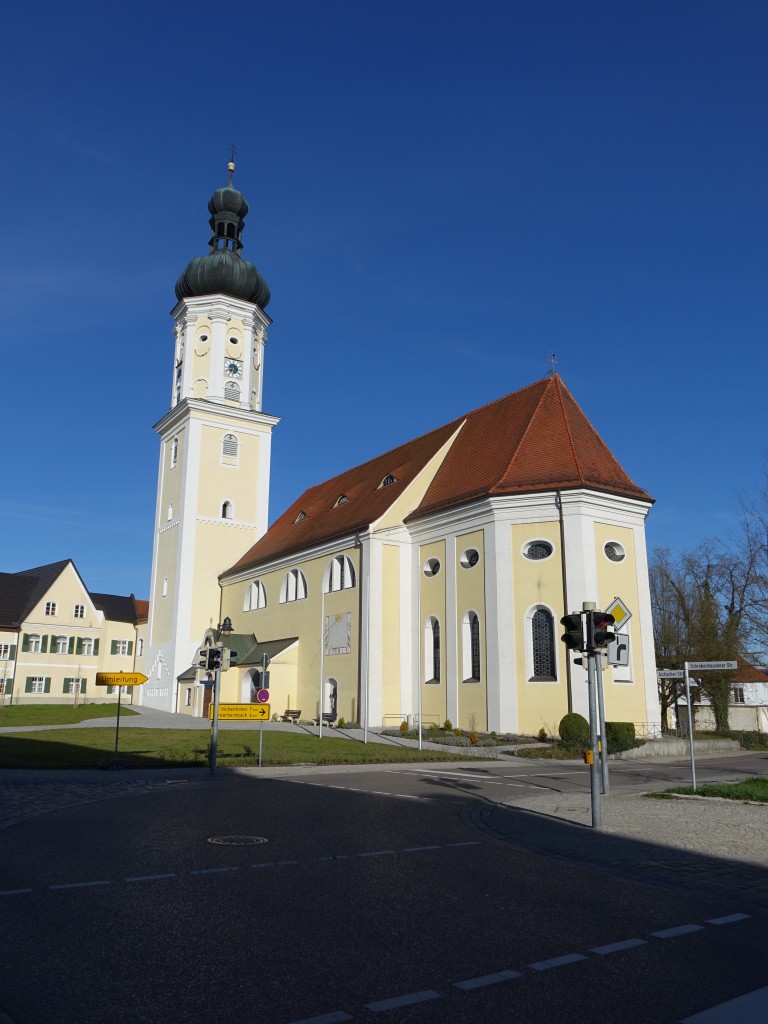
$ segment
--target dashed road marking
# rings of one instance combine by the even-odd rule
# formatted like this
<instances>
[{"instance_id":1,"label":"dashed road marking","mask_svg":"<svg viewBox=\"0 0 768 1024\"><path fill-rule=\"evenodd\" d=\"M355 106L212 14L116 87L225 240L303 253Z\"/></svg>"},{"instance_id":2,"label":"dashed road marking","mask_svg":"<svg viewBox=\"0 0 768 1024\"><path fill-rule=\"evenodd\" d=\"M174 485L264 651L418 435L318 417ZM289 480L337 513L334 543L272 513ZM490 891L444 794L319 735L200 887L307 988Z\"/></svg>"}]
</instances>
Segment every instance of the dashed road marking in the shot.
<instances>
[{"instance_id":1,"label":"dashed road marking","mask_svg":"<svg viewBox=\"0 0 768 1024\"><path fill-rule=\"evenodd\" d=\"M522 977L522 973L512 970L504 970L499 972L459 982L454 983L454 987L464 991L469 991L483 987Z\"/></svg>"},{"instance_id":2,"label":"dashed road marking","mask_svg":"<svg viewBox=\"0 0 768 1024\"><path fill-rule=\"evenodd\" d=\"M61 890L82 888L108 886L112 884L110 880L100 880L96 881L92 881L50 885L48 887L49 890Z\"/></svg>"},{"instance_id":3,"label":"dashed road marking","mask_svg":"<svg viewBox=\"0 0 768 1024\"><path fill-rule=\"evenodd\" d=\"M235 872L239 870L239 867L233 866L225 866L223 867L218 867L203 869L199 869L191 871L191 875L203 875L220 874L230 872Z\"/></svg>"},{"instance_id":4,"label":"dashed road marking","mask_svg":"<svg viewBox=\"0 0 768 1024\"><path fill-rule=\"evenodd\" d=\"M590 952L600 955L606 955L648 944L646 940L638 939L630 939L621 941L602 946L591 948Z\"/></svg>"},{"instance_id":5,"label":"dashed road marking","mask_svg":"<svg viewBox=\"0 0 768 1024\"><path fill-rule=\"evenodd\" d=\"M435 999L442 998L442 994L433 990L424 990L422 991L371 1003L365 1004L365 1008L378 1013L400 1008Z\"/></svg>"},{"instance_id":6,"label":"dashed road marking","mask_svg":"<svg viewBox=\"0 0 768 1024\"><path fill-rule=\"evenodd\" d=\"M386 850L374 851L368 852L364 852L356 854L356 856L361 858L374 857L394 855L396 851L391 849Z\"/></svg>"},{"instance_id":7,"label":"dashed road marking","mask_svg":"<svg viewBox=\"0 0 768 1024\"><path fill-rule=\"evenodd\" d=\"M718 926L730 924L749 919L751 915L740 913L735 913L727 916L707 920L706 923L712 925Z\"/></svg>"},{"instance_id":8,"label":"dashed road marking","mask_svg":"<svg viewBox=\"0 0 768 1024\"><path fill-rule=\"evenodd\" d=\"M21 894L28 894L33 892L32 888L21 888L17 889L3 891L0 891L0 896L9 896Z\"/></svg>"},{"instance_id":9,"label":"dashed road marking","mask_svg":"<svg viewBox=\"0 0 768 1024\"><path fill-rule=\"evenodd\" d=\"M577 953L572 953L527 965L529 968L538 971L543 971L570 964L586 960L587 956Z\"/></svg>"},{"instance_id":10,"label":"dashed road marking","mask_svg":"<svg viewBox=\"0 0 768 1024\"><path fill-rule=\"evenodd\" d=\"M174 878L177 877L175 873L161 873L152 875L125 877L125 882L139 882L157 880Z\"/></svg>"},{"instance_id":11,"label":"dashed road marking","mask_svg":"<svg viewBox=\"0 0 768 1024\"><path fill-rule=\"evenodd\" d=\"M433 850L440 849L440 845L425 845L427 846L412 847L406 848L402 851L405 853L420 852Z\"/></svg>"},{"instance_id":12,"label":"dashed road marking","mask_svg":"<svg viewBox=\"0 0 768 1024\"><path fill-rule=\"evenodd\" d=\"M344 1022L353 1020L353 1017L343 1011L335 1011L292 1022L292 1024L341 1024Z\"/></svg>"},{"instance_id":13,"label":"dashed road marking","mask_svg":"<svg viewBox=\"0 0 768 1024\"><path fill-rule=\"evenodd\" d=\"M651 933L652 937L663 939L672 938L704 930L703 926L692 924L687 924Z\"/></svg>"}]
</instances>

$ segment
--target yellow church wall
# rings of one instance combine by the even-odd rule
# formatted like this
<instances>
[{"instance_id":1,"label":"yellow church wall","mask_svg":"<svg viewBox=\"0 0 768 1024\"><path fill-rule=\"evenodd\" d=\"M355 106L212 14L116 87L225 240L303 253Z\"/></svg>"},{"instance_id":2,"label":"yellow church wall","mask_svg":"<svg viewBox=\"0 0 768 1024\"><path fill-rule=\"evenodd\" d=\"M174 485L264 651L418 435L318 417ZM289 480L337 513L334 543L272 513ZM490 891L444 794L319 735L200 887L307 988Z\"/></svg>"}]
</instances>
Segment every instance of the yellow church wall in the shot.
<instances>
[{"instance_id":1,"label":"yellow church wall","mask_svg":"<svg viewBox=\"0 0 768 1024\"><path fill-rule=\"evenodd\" d=\"M634 545L633 529L597 522L595 526L595 545L598 583L599 607L604 610L618 596L634 616L619 631L630 634L630 665L626 667L610 667L603 660L603 682L605 698L606 718L611 721L645 722L648 717L644 682L645 678L640 632L639 599L637 584L637 566ZM604 545L610 541L618 542L624 548L625 558L620 562L613 562L604 554Z\"/></svg>"},{"instance_id":2,"label":"yellow church wall","mask_svg":"<svg viewBox=\"0 0 768 1024\"><path fill-rule=\"evenodd\" d=\"M419 662L419 675L422 697L422 718L425 725L432 723L442 725L447 718L446 663L446 599L445 595L446 565L445 541L440 541L420 546L418 568L420 585ZM435 617L440 625L440 680L437 684L425 681L425 650L426 634L425 625L430 617ZM429 559L437 559L440 563L440 571L430 577L424 574L424 568Z\"/></svg>"},{"instance_id":3,"label":"yellow church wall","mask_svg":"<svg viewBox=\"0 0 768 1024\"><path fill-rule=\"evenodd\" d=\"M484 731L488 728L485 590L484 532L480 530L456 536L456 564L455 568L456 588L456 613L455 634L457 638L458 704L458 721L452 724L459 728L469 729L473 725L477 730ZM480 682L465 682L463 678L463 616L470 610L478 615L480 623ZM477 550L479 557L477 564L466 567L461 563L462 555L469 549Z\"/></svg>"},{"instance_id":4,"label":"yellow church wall","mask_svg":"<svg viewBox=\"0 0 768 1024\"><path fill-rule=\"evenodd\" d=\"M259 491L260 438L231 425L217 426L206 424L201 425L200 458L200 471L197 500L198 515L221 519L223 501L228 499L234 506L233 518L253 522L256 517L255 501ZM225 434L234 434L238 440L238 456L236 464L230 465L222 464L222 441Z\"/></svg>"},{"instance_id":5,"label":"yellow church wall","mask_svg":"<svg viewBox=\"0 0 768 1024\"><path fill-rule=\"evenodd\" d=\"M518 731L525 734L536 734L542 726L549 732L555 732L561 718L568 710L566 651L559 639L561 630L559 621L563 602L562 554L559 524L555 522L512 524L511 545L513 592L514 596L515 664L518 707ZM557 676L557 681L530 681L533 674L530 622L533 613L539 607L546 608L554 617L554 641ZM546 559L534 560L525 557L523 552L525 545L536 540L546 540L553 546L553 554Z\"/></svg>"},{"instance_id":6,"label":"yellow church wall","mask_svg":"<svg viewBox=\"0 0 768 1024\"><path fill-rule=\"evenodd\" d=\"M381 596L382 618L382 709L383 721L389 724L402 715L400 700L401 673L400 630L401 596L400 547L384 544L382 548L382 589Z\"/></svg>"},{"instance_id":7,"label":"yellow church wall","mask_svg":"<svg viewBox=\"0 0 768 1024\"><path fill-rule=\"evenodd\" d=\"M155 582L155 592L152 596L154 642L171 636L173 629L174 594L178 583L176 577L178 564L180 531L180 525L169 526L160 536L156 559L157 571ZM167 584L164 597L164 583L167 579Z\"/></svg>"},{"instance_id":8,"label":"yellow church wall","mask_svg":"<svg viewBox=\"0 0 768 1024\"><path fill-rule=\"evenodd\" d=\"M314 718L319 714L322 618L349 612L351 625L350 653L323 656L323 680L335 679L337 684L337 713L348 721L359 721L359 613L360 591L358 550L351 547L334 553L348 555L355 569L356 584L354 588L323 595L323 578L333 555L325 555L300 561L280 569L253 574L247 580L225 585L223 589L222 614L231 618L237 632L253 632L260 641L299 637L295 674L286 676L292 688L285 698L291 697L293 708L301 710L304 718ZM307 582L307 598L283 603L279 601L283 578L293 568L302 570ZM243 611L244 598L251 583L257 579L264 585L267 597L267 607L254 611ZM286 706L274 709L281 715Z\"/></svg>"}]
</instances>

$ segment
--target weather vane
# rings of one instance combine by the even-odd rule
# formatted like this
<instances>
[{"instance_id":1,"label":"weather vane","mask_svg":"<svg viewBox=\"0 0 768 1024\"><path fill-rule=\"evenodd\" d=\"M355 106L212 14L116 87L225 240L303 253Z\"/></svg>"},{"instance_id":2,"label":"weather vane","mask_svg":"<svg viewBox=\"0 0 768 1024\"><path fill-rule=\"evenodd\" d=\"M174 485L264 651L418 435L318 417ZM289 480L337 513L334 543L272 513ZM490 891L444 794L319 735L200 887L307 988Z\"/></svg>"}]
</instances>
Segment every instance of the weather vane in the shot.
<instances>
[{"instance_id":1,"label":"weather vane","mask_svg":"<svg viewBox=\"0 0 768 1024\"><path fill-rule=\"evenodd\" d=\"M555 352L553 350L549 355L549 359L551 366L550 374L553 375L555 374L555 366L557 361Z\"/></svg>"},{"instance_id":2,"label":"weather vane","mask_svg":"<svg viewBox=\"0 0 768 1024\"><path fill-rule=\"evenodd\" d=\"M230 160L228 164L228 170L229 174L228 183L228 187L232 188L232 177L235 170L235 164L234 160L236 149L234 142L231 145L231 153Z\"/></svg>"}]
</instances>

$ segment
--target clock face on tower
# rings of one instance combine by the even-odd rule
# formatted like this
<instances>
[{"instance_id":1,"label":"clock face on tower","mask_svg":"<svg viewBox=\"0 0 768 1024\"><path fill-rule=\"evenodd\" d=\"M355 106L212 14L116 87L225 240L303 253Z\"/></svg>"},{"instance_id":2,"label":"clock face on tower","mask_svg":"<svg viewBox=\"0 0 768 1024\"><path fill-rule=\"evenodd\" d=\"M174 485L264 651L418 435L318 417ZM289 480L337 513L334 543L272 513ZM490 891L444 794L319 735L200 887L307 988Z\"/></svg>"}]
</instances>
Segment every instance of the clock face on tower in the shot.
<instances>
[{"instance_id":1,"label":"clock face on tower","mask_svg":"<svg viewBox=\"0 0 768 1024\"><path fill-rule=\"evenodd\" d=\"M239 361L231 360L227 360L225 364L225 371L226 375L232 378L240 378L242 375L242 363Z\"/></svg>"}]
</instances>

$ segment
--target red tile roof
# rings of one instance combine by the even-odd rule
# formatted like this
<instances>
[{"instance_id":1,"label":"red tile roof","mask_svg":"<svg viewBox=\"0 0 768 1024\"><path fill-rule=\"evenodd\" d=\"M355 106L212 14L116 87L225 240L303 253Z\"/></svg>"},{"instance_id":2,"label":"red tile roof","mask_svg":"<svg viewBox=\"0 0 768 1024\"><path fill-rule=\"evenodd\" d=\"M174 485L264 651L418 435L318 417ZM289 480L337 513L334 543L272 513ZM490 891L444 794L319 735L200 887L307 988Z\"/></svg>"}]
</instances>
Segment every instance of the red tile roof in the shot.
<instances>
[{"instance_id":1,"label":"red tile roof","mask_svg":"<svg viewBox=\"0 0 768 1024\"><path fill-rule=\"evenodd\" d=\"M557 374L547 377L306 491L225 575L364 528L378 519L454 433L459 431L418 508L406 518L410 522L437 510L458 506L471 500L494 495L583 488L618 494L646 502L654 500L628 477L587 419ZM380 488L381 482L388 473L396 477L396 483ZM350 501L334 508L339 496L345 495ZM307 518L295 522L302 511Z\"/></svg>"}]
</instances>

